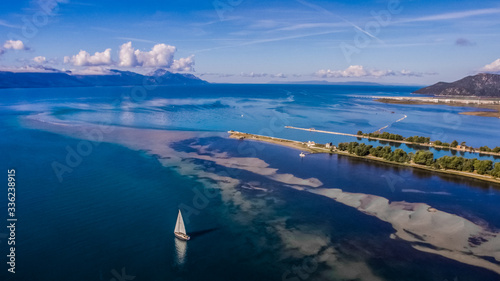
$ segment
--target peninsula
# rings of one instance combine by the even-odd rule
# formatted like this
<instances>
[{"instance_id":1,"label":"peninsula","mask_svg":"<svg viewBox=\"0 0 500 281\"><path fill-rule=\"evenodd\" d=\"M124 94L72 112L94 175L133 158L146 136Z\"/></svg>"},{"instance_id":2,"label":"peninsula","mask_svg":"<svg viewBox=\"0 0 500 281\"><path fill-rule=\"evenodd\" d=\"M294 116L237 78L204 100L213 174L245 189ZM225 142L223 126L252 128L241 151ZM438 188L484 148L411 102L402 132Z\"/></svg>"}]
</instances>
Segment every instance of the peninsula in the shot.
<instances>
[{"instance_id":1,"label":"peninsula","mask_svg":"<svg viewBox=\"0 0 500 281\"><path fill-rule=\"evenodd\" d=\"M391 104L403 104L426 105L443 105L463 107L473 107L481 110L468 111L460 112L460 114L487 117L493 117L500 118L500 98L488 98L466 97L378 97L374 96L375 101Z\"/></svg>"},{"instance_id":2,"label":"peninsula","mask_svg":"<svg viewBox=\"0 0 500 281\"><path fill-rule=\"evenodd\" d=\"M428 95L428 97L375 97L376 101L385 103L398 104L435 105L443 105L480 108L481 110L460 112L460 114L487 117L495 117L500 118L500 74L481 73L476 75L466 77L451 83L443 82L439 82L433 85L416 90L413 94L419 94Z\"/></svg>"},{"instance_id":3,"label":"peninsula","mask_svg":"<svg viewBox=\"0 0 500 281\"><path fill-rule=\"evenodd\" d=\"M437 96L468 97L487 97L500 98L500 74L481 73L476 75L466 77L451 83L439 82L435 84L418 90L413 93L417 94L421 94Z\"/></svg>"},{"instance_id":4,"label":"peninsula","mask_svg":"<svg viewBox=\"0 0 500 281\"><path fill-rule=\"evenodd\" d=\"M347 136L359 138L365 138L371 140L383 141L387 142L400 143L425 147L430 147L438 149L451 150L466 152L485 154L495 156L500 156L500 147L496 147L492 149L486 146L478 148L469 147L463 142L459 145L456 140L451 143L444 143L438 140L431 141L429 137L414 136L406 138L400 135L377 131L373 133L364 133L358 130L357 134L353 134L320 130L312 128L302 128L290 126L285 126L285 128L299 130L322 133Z\"/></svg>"}]
</instances>

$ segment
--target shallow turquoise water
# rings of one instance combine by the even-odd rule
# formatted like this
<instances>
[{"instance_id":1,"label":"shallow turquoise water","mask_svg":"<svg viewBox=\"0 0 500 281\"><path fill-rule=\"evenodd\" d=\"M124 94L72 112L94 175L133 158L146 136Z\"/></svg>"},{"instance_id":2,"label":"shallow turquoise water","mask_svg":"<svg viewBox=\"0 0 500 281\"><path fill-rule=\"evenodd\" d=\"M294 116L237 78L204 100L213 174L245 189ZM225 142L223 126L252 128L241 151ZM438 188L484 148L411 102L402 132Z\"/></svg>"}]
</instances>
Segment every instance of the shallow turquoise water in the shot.
<instances>
[{"instance_id":1,"label":"shallow turquoise water","mask_svg":"<svg viewBox=\"0 0 500 281\"><path fill-rule=\"evenodd\" d=\"M286 184L238 167L227 168L211 160L190 159L198 169L189 177L175 166L166 167L160 163L160 156L110 143L101 143L60 183L50 165L55 161L64 162L67 146L76 147L81 141L68 136L24 127L24 116L47 112L71 124L76 121L95 123L104 122L128 127L222 132L232 129L241 131L322 142L338 140L329 136L283 129L282 124L345 132L374 130L398 119L403 112L409 116L405 121L393 124L388 131L405 135L428 135L441 129L446 137L466 141L471 144L497 146L499 119L461 116L456 120L444 114L458 112L458 108L383 105L354 95L404 95L413 89L400 87L348 87L261 85L212 85L207 87L167 87L148 92L146 99L137 102L120 96L129 93L129 88L1 90L1 152L3 169L16 168L18 183L17 275L15 280L112 280L124 267L127 274L139 280L292 280L346 280L346 268L355 272L352 279L369 280L373 276L386 280L494 280L499 277L490 271L412 249L409 242L388 238L393 231L391 225L327 198L289 188ZM317 177L327 188L341 188L346 191L381 196L393 201L424 202L438 209L489 225L493 229L500 228L498 187L472 180L460 179L387 165L374 164L339 156L312 155L300 160L296 150L262 143L253 150L243 149L240 142L216 136L201 135L171 145L177 153L194 153L193 145L205 146L208 152L224 152L231 157L257 157L281 173L288 173L301 178ZM186 244L177 244L172 234L179 203L193 206L197 191L214 193L196 214L187 217L186 226L193 239ZM225 192L212 190L203 179L202 172L231 176L239 181L230 200ZM333 267L307 251L321 244L319 251L333 250L339 262ZM461 124L458 129L439 118ZM0 273L3 281L10 277L5 270ZM297 266L307 273L302 275L294 273ZM395 186L388 183L389 177L397 178ZM6 251L6 241L1 241L2 253ZM252 189L247 186L257 186L266 190Z\"/></svg>"}]
</instances>

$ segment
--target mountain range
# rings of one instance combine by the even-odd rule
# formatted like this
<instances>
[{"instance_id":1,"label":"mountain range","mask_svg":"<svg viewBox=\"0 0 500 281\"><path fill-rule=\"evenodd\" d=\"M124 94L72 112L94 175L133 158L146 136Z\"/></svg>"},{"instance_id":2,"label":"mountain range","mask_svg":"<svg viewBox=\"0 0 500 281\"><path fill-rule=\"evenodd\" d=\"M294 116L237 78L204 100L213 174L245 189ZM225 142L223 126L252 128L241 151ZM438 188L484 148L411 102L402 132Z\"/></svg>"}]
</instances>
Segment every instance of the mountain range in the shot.
<instances>
[{"instance_id":1,"label":"mountain range","mask_svg":"<svg viewBox=\"0 0 500 281\"><path fill-rule=\"evenodd\" d=\"M69 71L65 72L50 69L46 69L49 71L41 72L16 72L0 71L0 88L37 88L60 87L82 87L105 86L122 86L159 85L188 85L207 84L209 83L191 74L177 73L173 73L163 69L158 69L151 73L144 75L137 73L112 69L107 74L87 75L74 74Z\"/></svg>"},{"instance_id":2,"label":"mountain range","mask_svg":"<svg viewBox=\"0 0 500 281\"><path fill-rule=\"evenodd\" d=\"M473 76L468 76L457 81L449 83L443 82L439 82L433 85L415 91L416 94L424 94L438 96L452 96L475 97L500 97L500 74L481 73Z\"/></svg>"}]
</instances>

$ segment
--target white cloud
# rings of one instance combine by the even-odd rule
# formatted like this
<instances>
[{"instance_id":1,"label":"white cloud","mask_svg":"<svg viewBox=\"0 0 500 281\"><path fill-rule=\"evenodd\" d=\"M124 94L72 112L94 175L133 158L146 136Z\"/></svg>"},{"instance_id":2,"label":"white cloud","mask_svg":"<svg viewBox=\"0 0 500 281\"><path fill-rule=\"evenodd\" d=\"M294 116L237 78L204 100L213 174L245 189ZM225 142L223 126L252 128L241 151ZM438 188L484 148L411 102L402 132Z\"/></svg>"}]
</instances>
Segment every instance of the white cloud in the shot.
<instances>
[{"instance_id":1,"label":"white cloud","mask_svg":"<svg viewBox=\"0 0 500 281\"><path fill-rule=\"evenodd\" d=\"M492 72L500 72L500 59L498 59L493 62L487 65L485 65L482 69L481 67L481 71Z\"/></svg>"},{"instance_id":2,"label":"white cloud","mask_svg":"<svg viewBox=\"0 0 500 281\"><path fill-rule=\"evenodd\" d=\"M119 66L128 67L164 67L172 70L183 71L191 71L195 63L193 54L186 58L182 58L178 60L174 60L174 55L177 50L174 46L163 44L158 44L154 45L150 52L141 51L133 48L131 41L122 45L119 52Z\"/></svg>"},{"instance_id":3,"label":"white cloud","mask_svg":"<svg viewBox=\"0 0 500 281\"><path fill-rule=\"evenodd\" d=\"M137 59L137 63L141 66L152 67L165 67L169 68L172 65L174 53L176 52L176 47L164 44L158 44L153 46L152 50L148 52L143 52L139 50L135 50L134 53Z\"/></svg>"},{"instance_id":4,"label":"white cloud","mask_svg":"<svg viewBox=\"0 0 500 281\"><path fill-rule=\"evenodd\" d=\"M64 63L70 63L76 66L91 66L110 65L114 64L111 58L111 49L107 48L104 52L97 52L93 55L90 55L87 51L82 50L76 55L69 57L68 56L64 57Z\"/></svg>"},{"instance_id":5,"label":"white cloud","mask_svg":"<svg viewBox=\"0 0 500 281\"><path fill-rule=\"evenodd\" d=\"M172 66L174 53L176 52L176 47L164 44L158 44L153 47L150 52L145 52L138 50L134 49L131 42L123 44L120 48L120 66L135 67L135 66L158 67L168 67Z\"/></svg>"},{"instance_id":6,"label":"white cloud","mask_svg":"<svg viewBox=\"0 0 500 281\"><path fill-rule=\"evenodd\" d=\"M170 68L174 70L181 71L192 71L195 63L194 60L194 55L192 55L186 58L181 58L178 60L174 60L171 67Z\"/></svg>"},{"instance_id":7,"label":"white cloud","mask_svg":"<svg viewBox=\"0 0 500 281\"><path fill-rule=\"evenodd\" d=\"M194 55L176 60L174 60L174 55L176 51L176 47L164 44L157 44L149 51L143 51L133 48L131 41L120 46L119 54L119 58L117 62L112 60L111 55L111 49L107 49L103 52L97 52L93 55L89 54L87 51L81 50L78 54L71 57L68 56L64 57L64 63L69 63L75 66L111 66L113 65L123 67L147 67L156 68L161 67L177 71L192 71L195 63L194 60Z\"/></svg>"},{"instance_id":8,"label":"white cloud","mask_svg":"<svg viewBox=\"0 0 500 281\"><path fill-rule=\"evenodd\" d=\"M21 40L6 40L3 46L6 50L12 49L13 50L26 50L28 49Z\"/></svg>"},{"instance_id":9,"label":"white cloud","mask_svg":"<svg viewBox=\"0 0 500 281\"><path fill-rule=\"evenodd\" d=\"M287 78L287 77L286 75L282 73L277 73L279 74L275 74L271 75L271 77L276 78Z\"/></svg>"},{"instance_id":10,"label":"white cloud","mask_svg":"<svg viewBox=\"0 0 500 281\"><path fill-rule=\"evenodd\" d=\"M128 67L135 66L137 65L137 61L136 56L134 53L135 50L132 46L132 42L129 42L124 44L120 47L119 56L119 66L123 66Z\"/></svg>"},{"instance_id":11,"label":"white cloud","mask_svg":"<svg viewBox=\"0 0 500 281\"><path fill-rule=\"evenodd\" d=\"M209 76L226 77L231 77L235 76L235 74L221 73L210 72L207 72L203 73L197 73L197 76Z\"/></svg>"},{"instance_id":12,"label":"white cloud","mask_svg":"<svg viewBox=\"0 0 500 281\"><path fill-rule=\"evenodd\" d=\"M22 28L22 26L14 25L9 23L4 20L0 20L0 26L8 27L13 28Z\"/></svg>"},{"instance_id":13,"label":"white cloud","mask_svg":"<svg viewBox=\"0 0 500 281\"><path fill-rule=\"evenodd\" d=\"M81 69L74 69L70 70L71 74L76 75L115 75L117 74L110 71L110 70L102 66L92 66Z\"/></svg>"},{"instance_id":14,"label":"white cloud","mask_svg":"<svg viewBox=\"0 0 500 281\"><path fill-rule=\"evenodd\" d=\"M21 73L31 72L40 73L45 73L62 72L58 70L53 68L41 66L42 65L24 65L26 66L12 67L2 67L1 66L0 71L5 71Z\"/></svg>"},{"instance_id":15,"label":"white cloud","mask_svg":"<svg viewBox=\"0 0 500 281\"><path fill-rule=\"evenodd\" d=\"M476 16L492 14L500 14L500 9L496 8L489 8L487 9L482 9L472 10L457 12L446 13L420 17L411 19L402 20L400 23L417 22L437 21L448 20L458 19L471 17Z\"/></svg>"},{"instance_id":16,"label":"white cloud","mask_svg":"<svg viewBox=\"0 0 500 281\"><path fill-rule=\"evenodd\" d=\"M367 69L360 65L352 65L344 70L329 70L331 69L317 71L314 75L323 78L336 78L369 77L373 77L380 78L378 77L397 76L415 76L419 77L425 74L432 74L430 73L420 73L407 70L404 69L400 71L387 70Z\"/></svg>"},{"instance_id":17,"label":"white cloud","mask_svg":"<svg viewBox=\"0 0 500 281\"><path fill-rule=\"evenodd\" d=\"M255 72L245 73L243 72L239 75L243 77L256 78L266 77L275 78L287 78L287 76L285 74L281 73L274 74L264 73L253 73Z\"/></svg>"},{"instance_id":18,"label":"white cloud","mask_svg":"<svg viewBox=\"0 0 500 281\"><path fill-rule=\"evenodd\" d=\"M42 56L38 56L36 57L32 60L39 64L44 64L42 63L46 62L46 57Z\"/></svg>"},{"instance_id":19,"label":"white cloud","mask_svg":"<svg viewBox=\"0 0 500 281\"><path fill-rule=\"evenodd\" d=\"M256 73L252 72L248 73L242 73L244 72L240 73L240 76L245 77L257 78L262 77L266 77L269 75L266 73Z\"/></svg>"}]
</instances>

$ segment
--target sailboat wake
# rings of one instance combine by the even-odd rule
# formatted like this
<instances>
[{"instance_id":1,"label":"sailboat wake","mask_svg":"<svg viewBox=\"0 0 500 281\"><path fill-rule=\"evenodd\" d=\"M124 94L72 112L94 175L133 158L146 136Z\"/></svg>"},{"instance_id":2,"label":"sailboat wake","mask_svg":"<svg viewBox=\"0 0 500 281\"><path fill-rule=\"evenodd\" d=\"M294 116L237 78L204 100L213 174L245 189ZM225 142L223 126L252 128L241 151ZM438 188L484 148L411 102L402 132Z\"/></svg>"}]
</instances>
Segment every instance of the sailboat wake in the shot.
<instances>
[{"instance_id":1,"label":"sailboat wake","mask_svg":"<svg viewBox=\"0 0 500 281\"><path fill-rule=\"evenodd\" d=\"M174 239L175 241L176 257L177 265L182 265L185 263L186 257L187 246L187 242L182 240L176 239Z\"/></svg>"}]
</instances>

